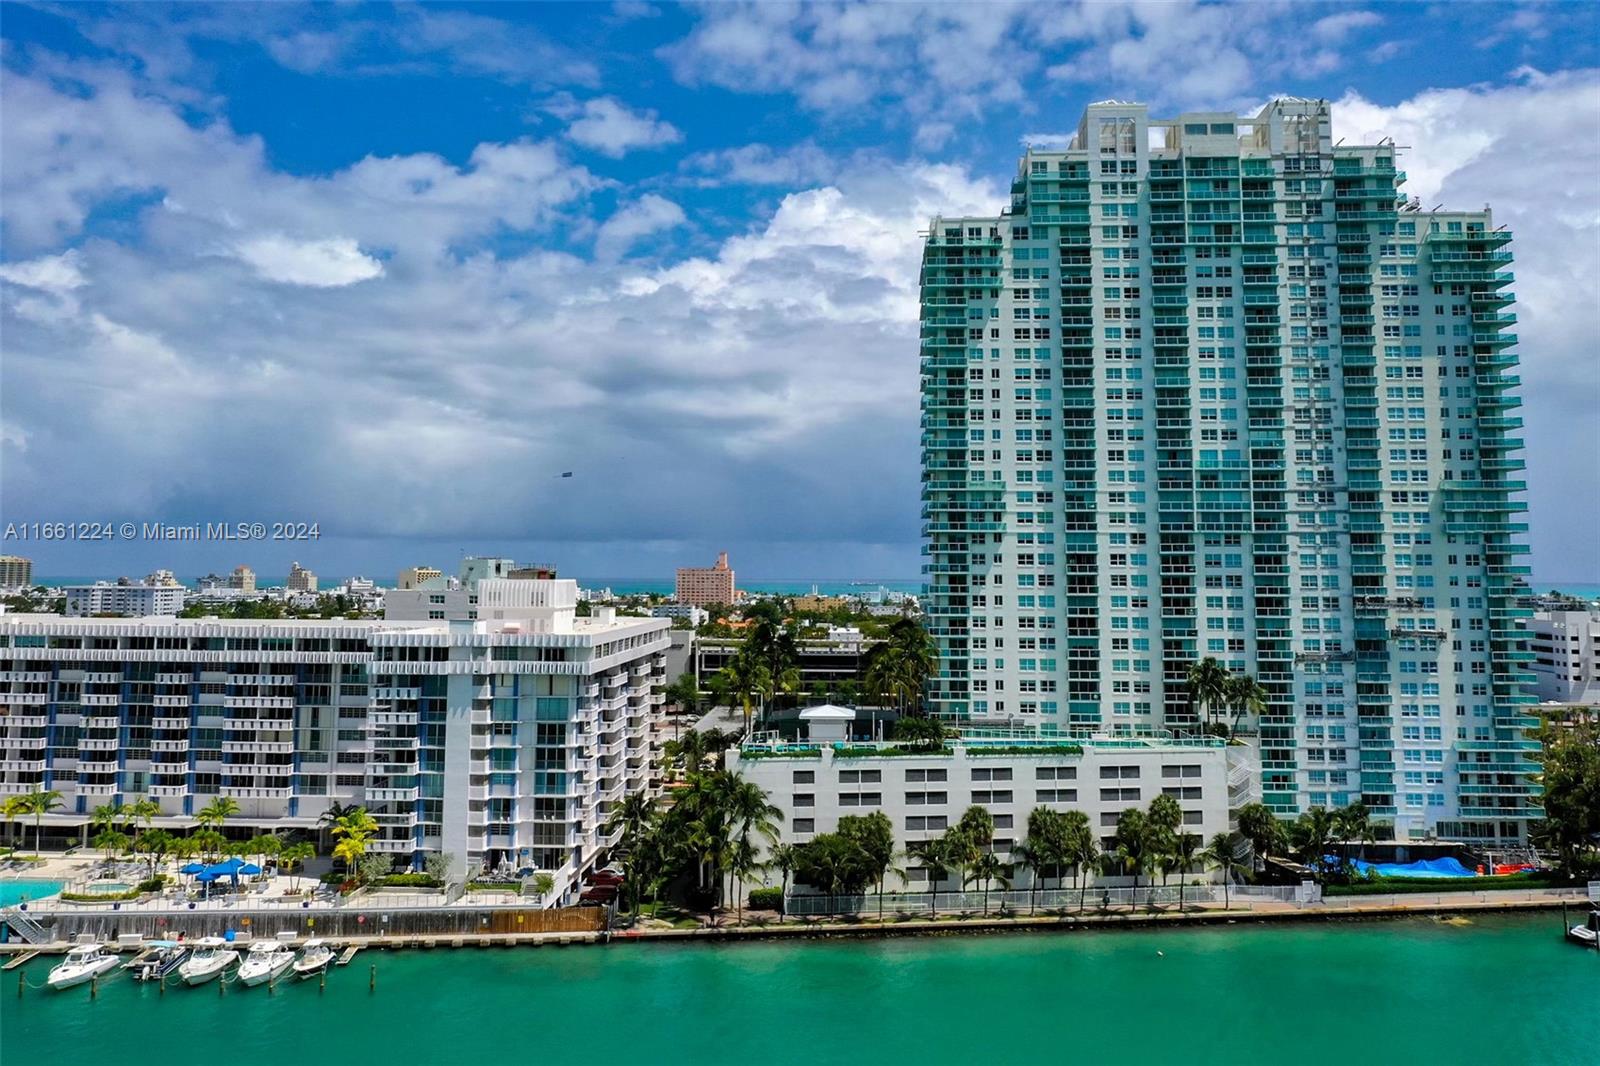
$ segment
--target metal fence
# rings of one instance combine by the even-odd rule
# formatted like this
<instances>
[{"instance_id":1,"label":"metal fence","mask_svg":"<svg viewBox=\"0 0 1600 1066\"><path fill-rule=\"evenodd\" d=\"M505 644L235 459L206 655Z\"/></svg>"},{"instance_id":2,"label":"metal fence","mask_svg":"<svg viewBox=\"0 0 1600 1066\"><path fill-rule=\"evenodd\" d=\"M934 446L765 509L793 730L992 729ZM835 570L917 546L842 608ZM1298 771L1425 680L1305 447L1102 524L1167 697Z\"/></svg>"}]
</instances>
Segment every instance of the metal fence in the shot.
<instances>
[{"instance_id":1,"label":"metal fence","mask_svg":"<svg viewBox=\"0 0 1600 1066\"><path fill-rule=\"evenodd\" d=\"M1064 911L1111 909L1130 909L1150 906L1177 907L1181 900L1184 905L1224 906L1225 898L1222 884L1178 885L1156 886L1088 886L1086 890L1068 889L990 891L986 896L980 891L902 892L829 896L823 894L793 893L786 897L786 913L796 916L876 914L903 916L942 914L1016 913ZM1233 886L1227 892L1226 903L1244 910L1261 903L1301 906L1320 900L1321 892L1315 885L1295 886Z\"/></svg>"},{"instance_id":2,"label":"metal fence","mask_svg":"<svg viewBox=\"0 0 1600 1066\"><path fill-rule=\"evenodd\" d=\"M330 911L243 908L129 912L96 907L76 911L58 910L43 914L30 912L25 918L48 932L53 940L74 940L86 936L106 942L133 933L151 940L233 935L237 938L271 938L285 932L298 937L413 937L445 939L478 934L592 933L606 928L606 910L595 906L546 910L530 908L416 908L392 909L374 905Z\"/></svg>"}]
</instances>

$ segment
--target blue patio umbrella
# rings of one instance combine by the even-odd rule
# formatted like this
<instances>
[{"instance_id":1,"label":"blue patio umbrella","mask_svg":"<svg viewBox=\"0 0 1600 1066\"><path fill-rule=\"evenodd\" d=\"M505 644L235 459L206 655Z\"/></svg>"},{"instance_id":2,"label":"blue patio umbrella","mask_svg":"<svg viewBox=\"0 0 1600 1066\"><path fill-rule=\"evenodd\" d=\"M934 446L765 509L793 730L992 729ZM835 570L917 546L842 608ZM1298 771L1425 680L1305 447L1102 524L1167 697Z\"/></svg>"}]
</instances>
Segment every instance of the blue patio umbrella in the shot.
<instances>
[{"instance_id":1,"label":"blue patio umbrella","mask_svg":"<svg viewBox=\"0 0 1600 1066\"><path fill-rule=\"evenodd\" d=\"M239 868L238 873L248 876L259 875L262 871L260 867L254 864L246 863Z\"/></svg>"},{"instance_id":2,"label":"blue patio umbrella","mask_svg":"<svg viewBox=\"0 0 1600 1066\"><path fill-rule=\"evenodd\" d=\"M184 875L196 875L206 871L206 865L196 862L190 862L180 868L180 873Z\"/></svg>"}]
</instances>

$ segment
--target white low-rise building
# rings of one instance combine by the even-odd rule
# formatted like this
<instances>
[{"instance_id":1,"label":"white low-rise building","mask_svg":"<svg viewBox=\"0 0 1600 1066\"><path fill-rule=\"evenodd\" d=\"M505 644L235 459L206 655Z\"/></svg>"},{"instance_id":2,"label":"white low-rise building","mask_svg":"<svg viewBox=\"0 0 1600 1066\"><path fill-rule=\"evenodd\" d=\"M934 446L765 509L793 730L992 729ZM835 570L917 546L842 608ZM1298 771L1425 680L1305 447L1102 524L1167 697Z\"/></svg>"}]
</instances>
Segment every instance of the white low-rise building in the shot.
<instances>
[{"instance_id":1,"label":"white low-rise building","mask_svg":"<svg viewBox=\"0 0 1600 1066\"><path fill-rule=\"evenodd\" d=\"M82 617L99 615L142 616L173 616L183 607L186 591L181 585L158 585L124 582L98 582L90 585L66 586L61 590L65 597L65 612L67 616Z\"/></svg>"},{"instance_id":2,"label":"white low-rise building","mask_svg":"<svg viewBox=\"0 0 1600 1066\"><path fill-rule=\"evenodd\" d=\"M332 802L363 804L381 827L369 847L415 865L428 853L446 854L456 876L485 868L547 871L557 878L554 899L570 899L611 840L601 830L610 812L629 792L652 791L668 621L618 617L608 609L578 619L573 581L480 581L484 617L475 621L229 621L162 618L72 619L43 615L0 615L0 796L58 790L65 805L42 819L47 832L79 834L95 807L149 797L162 808L155 825L189 828L197 811L219 796L232 797L241 809L227 824L246 832L312 827Z\"/></svg>"},{"instance_id":3,"label":"white low-rise building","mask_svg":"<svg viewBox=\"0 0 1600 1066\"><path fill-rule=\"evenodd\" d=\"M1026 837L1028 815L1035 807L1084 811L1105 847L1110 847L1120 815L1129 808L1146 808L1158 795L1173 795L1183 810L1182 831L1205 839L1230 829L1230 812L1251 799L1253 749L1212 739L1068 738L968 737L947 742L943 750L911 754L898 744L754 741L743 746L731 767L764 789L781 812L780 841L796 845L837 829L840 816L884 811L893 824L898 847L903 850L936 837L958 822L969 805L986 808L995 820L995 851L1005 856ZM927 873L913 865L907 872L908 883L926 885Z\"/></svg>"},{"instance_id":4,"label":"white low-rise building","mask_svg":"<svg viewBox=\"0 0 1600 1066\"><path fill-rule=\"evenodd\" d=\"M1537 695L1541 701L1595 705L1600 705L1600 613L1582 610L1539 610L1526 623L1533 659L1529 665L1535 679Z\"/></svg>"},{"instance_id":5,"label":"white low-rise building","mask_svg":"<svg viewBox=\"0 0 1600 1066\"><path fill-rule=\"evenodd\" d=\"M652 617L687 620L692 627L697 627L709 621L709 612L701 607L689 604L669 603L656 606L650 609Z\"/></svg>"}]
</instances>

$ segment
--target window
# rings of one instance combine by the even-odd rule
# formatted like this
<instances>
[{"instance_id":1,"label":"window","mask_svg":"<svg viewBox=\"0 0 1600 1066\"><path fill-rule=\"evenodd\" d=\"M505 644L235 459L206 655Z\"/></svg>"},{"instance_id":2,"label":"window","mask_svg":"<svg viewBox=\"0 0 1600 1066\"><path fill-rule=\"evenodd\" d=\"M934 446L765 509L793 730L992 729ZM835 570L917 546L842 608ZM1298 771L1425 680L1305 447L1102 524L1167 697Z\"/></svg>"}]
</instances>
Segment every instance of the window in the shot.
<instances>
[{"instance_id":1,"label":"window","mask_svg":"<svg viewBox=\"0 0 1600 1066\"><path fill-rule=\"evenodd\" d=\"M881 782L881 770L845 770L840 772L839 779L841 784L868 783L876 783Z\"/></svg>"},{"instance_id":2,"label":"window","mask_svg":"<svg viewBox=\"0 0 1600 1066\"><path fill-rule=\"evenodd\" d=\"M811 818L795 818L792 822L792 831L797 834L814 832L815 828L815 821Z\"/></svg>"},{"instance_id":3,"label":"window","mask_svg":"<svg viewBox=\"0 0 1600 1066\"><path fill-rule=\"evenodd\" d=\"M948 801L948 793L943 791L918 791L906 793L906 805L945 805Z\"/></svg>"},{"instance_id":4,"label":"window","mask_svg":"<svg viewBox=\"0 0 1600 1066\"><path fill-rule=\"evenodd\" d=\"M971 797L974 804L1004 804L1013 802L1013 793L1009 790L996 790L992 791L982 790L972 791Z\"/></svg>"},{"instance_id":5,"label":"window","mask_svg":"<svg viewBox=\"0 0 1600 1066\"><path fill-rule=\"evenodd\" d=\"M1078 796L1077 789L1038 789L1036 793L1036 803L1076 803Z\"/></svg>"},{"instance_id":6,"label":"window","mask_svg":"<svg viewBox=\"0 0 1600 1066\"><path fill-rule=\"evenodd\" d=\"M1198 778L1202 776L1202 767L1197 764L1181 764L1179 765L1166 765L1162 767L1162 775L1164 779Z\"/></svg>"},{"instance_id":7,"label":"window","mask_svg":"<svg viewBox=\"0 0 1600 1066\"><path fill-rule=\"evenodd\" d=\"M1036 772L1036 780L1045 781L1064 780L1076 780L1076 767L1037 767Z\"/></svg>"},{"instance_id":8,"label":"window","mask_svg":"<svg viewBox=\"0 0 1600 1066\"><path fill-rule=\"evenodd\" d=\"M945 782L947 778L947 769L907 769L905 780L909 783L932 782Z\"/></svg>"},{"instance_id":9,"label":"window","mask_svg":"<svg viewBox=\"0 0 1600 1066\"><path fill-rule=\"evenodd\" d=\"M844 807L852 807L867 806L876 807L882 805L882 794L878 792L860 792L858 793L842 793L839 798L839 806Z\"/></svg>"},{"instance_id":10,"label":"window","mask_svg":"<svg viewBox=\"0 0 1600 1066\"><path fill-rule=\"evenodd\" d=\"M1128 779L1137 780L1140 776L1140 767L1136 766L1101 766L1100 771L1100 780Z\"/></svg>"},{"instance_id":11,"label":"window","mask_svg":"<svg viewBox=\"0 0 1600 1066\"><path fill-rule=\"evenodd\" d=\"M971 779L975 782L1002 781L1012 781L1012 768L978 768L971 771Z\"/></svg>"},{"instance_id":12,"label":"window","mask_svg":"<svg viewBox=\"0 0 1600 1066\"><path fill-rule=\"evenodd\" d=\"M908 816L905 821L905 828L909 831L944 831L948 826L948 818L944 816Z\"/></svg>"},{"instance_id":13,"label":"window","mask_svg":"<svg viewBox=\"0 0 1600 1066\"><path fill-rule=\"evenodd\" d=\"M794 771L793 776L793 784L813 784L815 780L815 771L811 770L805 770L803 771Z\"/></svg>"},{"instance_id":14,"label":"window","mask_svg":"<svg viewBox=\"0 0 1600 1066\"><path fill-rule=\"evenodd\" d=\"M1136 787L1131 788L1101 788L1100 793L1100 801L1105 802L1139 802L1141 797L1140 790Z\"/></svg>"},{"instance_id":15,"label":"window","mask_svg":"<svg viewBox=\"0 0 1600 1066\"><path fill-rule=\"evenodd\" d=\"M793 804L794 807L815 807L815 793L798 793L794 795Z\"/></svg>"},{"instance_id":16,"label":"window","mask_svg":"<svg viewBox=\"0 0 1600 1066\"><path fill-rule=\"evenodd\" d=\"M1175 798L1189 800L1201 800L1202 789L1197 786L1165 786L1162 790L1163 794Z\"/></svg>"}]
</instances>

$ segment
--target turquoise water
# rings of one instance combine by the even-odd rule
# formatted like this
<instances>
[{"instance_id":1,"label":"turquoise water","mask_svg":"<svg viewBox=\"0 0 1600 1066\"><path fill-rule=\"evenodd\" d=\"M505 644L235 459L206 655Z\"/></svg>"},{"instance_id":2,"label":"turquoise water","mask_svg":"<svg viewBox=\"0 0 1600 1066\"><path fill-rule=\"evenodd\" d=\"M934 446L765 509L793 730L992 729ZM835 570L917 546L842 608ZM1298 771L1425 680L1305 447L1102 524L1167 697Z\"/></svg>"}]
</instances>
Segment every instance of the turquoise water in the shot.
<instances>
[{"instance_id":1,"label":"turquoise water","mask_svg":"<svg viewBox=\"0 0 1600 1066\"><path fill-rule=\"evenodd\" d=\"M40 880L0 880L0 906L9 906L25 900L36 900L56 893L62 888L63 882Z\"/></svg>"},{"instance_id":2,"label":"turquoise water","mask_svg":"<svg viewBox=\"0 0 1600 1066\"><path fill-rule=\"evenodd\" d=\"M330 971L324 992L313 983L285 983L270 997L265 988L154 989L113 977L93 1002L84 987L58 994L0 986L0 1060L11 1066L76 1062L167 1065L201 1055L284 1058L302 1064L473 1063L563 1058L610 1064L736 1063L757 1066L846 1063L1213 1064L1280 1062L1307 1064L1477 1062L1590 1066L1597 1061L1600 954L1564 943L1556 913L1453 925L1432 920L1148 931L724 945L634 944L609 947L362 952L350 967ZM30 984L42 983L47 965L25 967ZM377 989L368 992L369 966L376 964Z\"/></svg>"}]
</instances>

